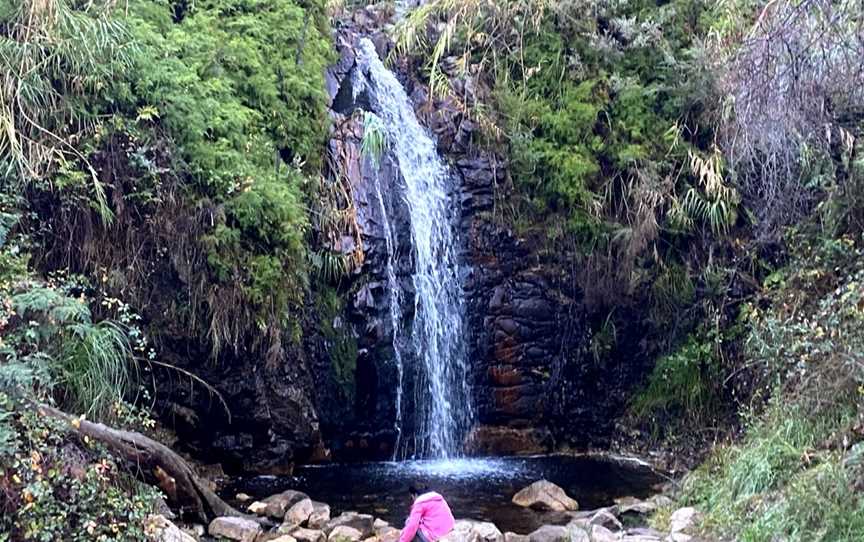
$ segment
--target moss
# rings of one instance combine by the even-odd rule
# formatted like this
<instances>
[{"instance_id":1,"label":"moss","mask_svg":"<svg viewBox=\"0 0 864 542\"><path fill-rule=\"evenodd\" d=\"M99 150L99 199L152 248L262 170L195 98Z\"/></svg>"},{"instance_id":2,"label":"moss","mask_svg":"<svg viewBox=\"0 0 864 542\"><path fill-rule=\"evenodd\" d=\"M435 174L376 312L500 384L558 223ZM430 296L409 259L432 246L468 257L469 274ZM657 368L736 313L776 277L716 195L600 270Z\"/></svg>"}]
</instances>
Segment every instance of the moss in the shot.
<instances>
[{"instance_id":1,"label":"moss","mask_svg":"<svg viewBox=\"0 0 864 542\"><path fill-rule=\"evenodd\" d=\"M327 352L331 361L331 369L334 380L341 388L347 399L353 400L356 391L355 376L357 365L358 348L356 339L350 331L350 327L343 319L343 311L342 302L337 291L330 287L324 287L317 293L316 306L320 321L320 330L326 342Z\"/></svg>"}]
</instances>

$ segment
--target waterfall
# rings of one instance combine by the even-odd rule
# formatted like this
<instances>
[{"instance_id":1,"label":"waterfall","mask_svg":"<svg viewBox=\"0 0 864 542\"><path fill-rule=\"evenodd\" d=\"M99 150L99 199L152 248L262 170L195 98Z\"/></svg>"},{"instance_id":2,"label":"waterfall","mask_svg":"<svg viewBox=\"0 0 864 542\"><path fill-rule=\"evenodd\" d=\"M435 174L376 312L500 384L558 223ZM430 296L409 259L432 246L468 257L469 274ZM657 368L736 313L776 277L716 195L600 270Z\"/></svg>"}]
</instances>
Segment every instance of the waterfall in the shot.
<instances>
[{"instance_id":1,"label":"waterfall","mask_svg":"<svg viewBox=\"0 0 864 542\"><path fill-rule=\"evenodd\" d=\"M367 91L371 109L383 121L390 153L395 159L404 182L404 200L410 220L413 257L414 316L410 342L393 340L400 369L403 359L416 360L409 370L413 379L413 417L415 430L412 436L414 456L447 458L458 454L465 435L474 419L464 338L465 328L464 318L465 308L460 266L457 257L459 207L450 194L453 188L453 177L438 154L435 144L417 120L411 102L396 77L381 62L371 41L363 38L359 45L354 92ZM391 296L391 316L401 320L400 298L394 274ZM408 406L401 390L404 379L400 377L397 416L402 417ZM404 457L409 444L403 437L397 454ZM388 259L395 257L395 243Z\"/></svg>"},{"instance_id":2,"label":"waterfall","mask_svg":"<svg viewBox=\"0 0 864 542\"><path fill-rule=\"evenodd\" d=\"M388 286L390 296L389 311L393 336L392 341L397 372L397 385L395 405L395 418L396 440L394 448L394 459L398 459L398 454L402 441L402 428L403 414L402 409L404 378L404 369L402 353L402 323L403 315L402 306L403 298L402 291L397 279L396 268L398 257L397 249L398 245L391 224L381 188L380 177L376 166L375 175L375 187L376 197L382 217L387 255L386 269Z\"/></svg>"}]
</instances>

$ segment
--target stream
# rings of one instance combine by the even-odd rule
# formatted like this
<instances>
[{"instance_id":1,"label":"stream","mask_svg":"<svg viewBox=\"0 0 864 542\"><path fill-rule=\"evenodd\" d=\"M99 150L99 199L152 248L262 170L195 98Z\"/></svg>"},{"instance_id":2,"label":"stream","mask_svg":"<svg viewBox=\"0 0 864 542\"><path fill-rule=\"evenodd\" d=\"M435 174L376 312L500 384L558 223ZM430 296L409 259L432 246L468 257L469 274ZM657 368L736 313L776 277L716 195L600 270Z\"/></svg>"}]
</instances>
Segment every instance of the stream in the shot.
<instances>
[{"instance_id":1,"label":"stream","mask_svg":"<svg viewBox=\"0 0 864 542\"><path fill-rule=\"evenodd\" d=\"M290 488L306 492L312 499L328 503L334 516L344 511L357 511L379 517L398 527L402 525L409 508L407 489L410 484L424 485L444 495L457 519L466 518L494 522L502 532L511 531L524 535L545 524L566 524L569 518L561 513L532 511L512 504L511 498L519 490L537 480L546 479L560 486L586 510L614 504L614 499L627 496L645 498L655 492L653 486L663 481L659 475L638 463L587 456L543 456L476 459L427 460L300 466L291 477L261 476L237 480L223 491L225 498L232 499L240 491L258 500Z\"/></svg>"}]
</instances>

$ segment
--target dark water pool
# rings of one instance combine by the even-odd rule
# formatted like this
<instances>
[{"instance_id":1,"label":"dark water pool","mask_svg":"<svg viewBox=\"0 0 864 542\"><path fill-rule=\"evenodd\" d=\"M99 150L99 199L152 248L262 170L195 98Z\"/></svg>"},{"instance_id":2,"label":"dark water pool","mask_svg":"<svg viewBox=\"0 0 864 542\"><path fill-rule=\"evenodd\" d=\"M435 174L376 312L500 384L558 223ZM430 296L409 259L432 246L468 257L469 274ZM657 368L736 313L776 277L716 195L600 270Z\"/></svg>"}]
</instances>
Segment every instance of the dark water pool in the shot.
<instances>
[{"instance_id":1,"label":"dark water pool","mask_svg":"<svg viewBox=\"0 0 864 542\"><path fill-rule=\"evenodd\" d=\"M288 489L302 490L313 499L329 503L334 515L349 510L372 514L400 527L408 510L407 488L411 483L426 485L444 495L457 518L469 518L494 522L501 530L526 534L543 524L565 523L568 519L561 514L536 512L513 505L510 500L518 490L539 479L547 479L560 486L586 510L612 504L616 497L630 496L645 498L653 492L652 486L663 481L655 472L635 462L584 456L541 456L522 458L463 459L306 466L297 468L294 476L286 477L263 476L238 480L222 492L230 501L237 492L244 492L258 499Z\"/></svg>"}]
</instances>

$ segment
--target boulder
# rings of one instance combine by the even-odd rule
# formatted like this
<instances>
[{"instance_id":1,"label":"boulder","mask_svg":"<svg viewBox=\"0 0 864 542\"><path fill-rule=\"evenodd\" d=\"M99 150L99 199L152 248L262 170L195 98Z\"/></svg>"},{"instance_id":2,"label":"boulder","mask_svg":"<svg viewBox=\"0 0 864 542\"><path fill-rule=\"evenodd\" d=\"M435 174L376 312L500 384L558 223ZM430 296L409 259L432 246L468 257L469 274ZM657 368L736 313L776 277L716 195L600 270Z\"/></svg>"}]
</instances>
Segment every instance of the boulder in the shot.
<instances>
[{"instance_id":1,"label":"boulder","mask_svg":"<svg viewBox=\"0 0 864 542\"><path fill-rule=\"evenodd\" d=\"M697 524L701 521L702 515L698 510L692 507L685 507L677 510L670 516L670 529L671 533L682 533L687 534L696 527Z\"/></svg>"},{"instance_id":2,"label":"boulder","mask_svg":"<svg viewBox=\"0 0 864 542\"><path fill-rule=\"evenodd\" d=\"M307 522L314 510L314 506L312 500L308 498L305 498L295 503L285 512L284 519L284 523L292 524L298 526L299 526ZM329 515L329 507L328 509L328 517Z\"/></svg>"},{"instance_id":3,"label":"boulder","mask_svg":"<svg viewBox=\"0 0 864 542\"><path fill-rule=\"evenodd\" d=\"M389 523L380 518L376 518L373 523L373 528L376 532L376 533L380 530L391 526L390 525Z\"/></svg>"},{"instance_id":4,"label":"boulder","mask_svg":"<svg viewBox=\"0 0 864 542\"><path fill-rule=\"evenodd\" d=\"M325 503L314 501L312 501L312 511L308 518L308 527L312 529L322 529L331 518L331 511L330 506Z\"/></svg>"},{"instance_id":5,"label":"boulder","mask_svg":"<svg viewBox=\"0 0 864 542\"><path fill-rule=\"evenodd\" d=\"M615 542L619 540L618 536L614 533L608 529L600 525L592 525L590 533L590 538L591 542Z\"/></svg>"},{"instance_id":6,"label":"boulder","mask_svg":"<svg viewBox=\"0 0 864 542\"><path fill-rule=\"evenodd\" d=\"M546 480L540 480L526 487L514 495L512 502L517 505L539 510L564 511L572 511L578 509L578 503L574 500L567 496L563 489L556 485Z\"/></svg>"},{"instance_id":7,"label":"boulder","mask_svg":"<svg viewBox=\"0 0 864 542\"><path fill-rule=\"evenodd\" d=\"M281 533L288 534L294 538L298 542L323 542L326 540L326 536L324 532L320 530L308 529L300 527L296 527L283 525L279 530Z\"/></svg>"},{"instance_id":8,"label":"boulder","mask_svg":"<svg viewBox=\"0 0 864 542\"><path fill-rule=\"evenodd\" d=\"M374 519L371 515L365 514L360 514L356 512L345 512L338 516L328 521L323 528L324 532L328 535L337 527L342 526L347 526L357 530L361 533L361 539L366 538L374 534Z\"/></svg>"},{"instance_id":9,"label":"boulder","mask_svg":"<svg viewBox=\"0 0 864 542\"><path fill-rule=\"evenodd\" d=\"M158 542L196 542L195 538L184 532L172 522L163 516L158 515L150 515L145 521L145 531L151 541Z\"/></svg>"},{"instance_id":10,"label":"boulder","mask_svg":"<svg viewBox=\"0 0 864 542\"><path fill-rule=\"evenodd\" d=\"M265 507L256 513L260 515L266 515L273 518L283 519L288 509L298 502L309 498L305 493L293 490L287 490L283 492L269 497L262 501ZM249 506L250 512L255 504Z\"/></svg>"},{"instance_id":11,"label":"boulder","mask_svg":"<svg viewBox=\"0 0 864 542\"><path fill-rule=\"evenodd\" d=\"M511 532L506 532L504 535L504 542L529 542L529 535L523 535Z\"/></svg>"},{"instance_id":12,"label":"boulder","mask_svg":"<svg viewBox=\"0 0 864 542\"><path fill-rule=\"evenodd\" d=\"M242 542L254 542L261 531L261 526L256 522L249 519L237 517L217 517L209 524L208 533L214 537L221 537Z\"/></svg>"},{"instance_id":13,"label":"boulder","mask_svg":"<svg viewBox=\"0 0 864 542\"><path fill-rule=\"evenodd\" d=\"M359 542L363 537L361 531L347 525L339 525L331 530L328 537L328 542Z\"/></svg>"},{"instance_id":14,"label":"boulder","mask_svg":"<svg viewBox=\"0 0 864 542\"><path fill-rule=\"evenodd\" d=\"M546 525L537 529L528 535L529 542L570 542L571 537L569 528L562 526Z\"/></svg>"}]
</instances>

